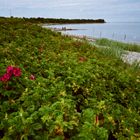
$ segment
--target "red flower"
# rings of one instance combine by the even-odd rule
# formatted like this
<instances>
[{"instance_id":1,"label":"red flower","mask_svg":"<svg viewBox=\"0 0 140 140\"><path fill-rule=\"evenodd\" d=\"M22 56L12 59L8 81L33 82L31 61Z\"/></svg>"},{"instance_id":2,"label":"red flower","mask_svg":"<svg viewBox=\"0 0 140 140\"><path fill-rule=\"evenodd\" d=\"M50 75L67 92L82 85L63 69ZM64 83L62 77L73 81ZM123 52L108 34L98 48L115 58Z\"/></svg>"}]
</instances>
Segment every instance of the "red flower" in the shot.
<instances>
[{"instance_id":1,"label":"red flower","mask_svg":"<svg viewBox=\"0 0 140 140\"><path fill-rule=\"evenodd\" d=\"M30 80L35 80L35 76L34 75L30 75Z\"/></svg>"},{"instance_id":2,"label":"red flower","mask_svg":"<svg viewBox=\"0 0 140 140\"><path fill-rule=\"evenodd\" d=\"M19 68L14 67L10 66L8 66L6 70L6 72L1 78L0 76L0 81L5 82L9 81L12 76L15 75L13 76L17 77L21 76L21 69Z\"/></svg>"},{"instance_id":3,"label":"red flower","mask_svg":"<svg viewBox=\"0 0 140 140\"><path fill-rule=\"evenodd\" d=\"M6 72L12 76L13 72L13 67L12 66L8 66L6 70Z\"/></svg>"},{"instance_id":4,"label":"red flower","mask_svg":"<svg viewBox=\"0 0 140 140\"><path fill-rule=\"evenodd\" d=\"M11 77L11 74L7 73L3 75L0 79L0 81L5 82L9 81Z\"/></svg>"},{"instance_id":5,"label":"red flower","mask_svg":"<svg viewBox=\"0 0 140 140\"><path fill-rule=\"evenodd\" d=\"M21 69L19 68L13 67L13 73L15 77L17 77L21 76Z\"/></svg>"}]
</instances>

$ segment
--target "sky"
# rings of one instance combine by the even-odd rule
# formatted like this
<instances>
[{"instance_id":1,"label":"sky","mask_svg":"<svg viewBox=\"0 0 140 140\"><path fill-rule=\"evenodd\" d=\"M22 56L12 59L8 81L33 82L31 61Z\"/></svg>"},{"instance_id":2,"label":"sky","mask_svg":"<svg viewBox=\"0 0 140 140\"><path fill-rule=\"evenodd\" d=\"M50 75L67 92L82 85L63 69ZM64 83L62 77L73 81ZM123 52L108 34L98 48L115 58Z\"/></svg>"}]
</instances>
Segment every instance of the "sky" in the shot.
<instances>
[{"instance_id":1,"label":"sky","mask_svg":"<svg viewBox=\"0 0 140 140\"><path fill-rule=\"evenodd\" d=\"M0 0L0 16L4 16L9 17L9 16L20 17L35 17L56 18L68 18L77 19L75 18L82 19L105 19L105 21L110 22L140 22L140 0Z\"/></svg>"}]
</instances>

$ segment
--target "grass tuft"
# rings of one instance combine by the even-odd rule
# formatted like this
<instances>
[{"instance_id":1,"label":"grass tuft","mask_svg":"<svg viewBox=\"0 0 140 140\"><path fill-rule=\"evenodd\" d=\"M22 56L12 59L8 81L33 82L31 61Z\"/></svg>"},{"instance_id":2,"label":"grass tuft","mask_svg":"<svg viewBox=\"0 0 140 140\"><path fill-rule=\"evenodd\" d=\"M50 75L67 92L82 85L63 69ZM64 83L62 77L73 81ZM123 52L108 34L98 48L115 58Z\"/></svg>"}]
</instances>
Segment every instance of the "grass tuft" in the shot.
<instances>
[{"instance_id":1,"label":"grass tuft","mask_svg":"<svg viewBox=\"0 0 140 140\"><path fill-rule=\"evenodd\" d=\"M125 43L111 40L107 39L103 39L105 38L101 39L97 39L96 41L96 44L103 46L107 46L111 48L117 48L115 47L125 50L137 52L140 52L140 45L134 44Z\"/></svg>"}]
</instances>

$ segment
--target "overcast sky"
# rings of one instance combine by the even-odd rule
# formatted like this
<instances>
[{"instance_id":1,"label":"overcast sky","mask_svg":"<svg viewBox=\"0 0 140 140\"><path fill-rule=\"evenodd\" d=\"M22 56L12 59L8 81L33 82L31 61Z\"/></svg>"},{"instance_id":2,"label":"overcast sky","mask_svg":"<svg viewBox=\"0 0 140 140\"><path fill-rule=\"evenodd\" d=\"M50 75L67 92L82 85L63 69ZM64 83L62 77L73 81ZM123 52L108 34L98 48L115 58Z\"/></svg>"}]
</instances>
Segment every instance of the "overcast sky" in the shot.
<instances>
[{"instance_id":1,"label":"overcast sky","mask_svg":"<svg viewBox=\"0 0 140 140\"><path fill-rule=\"evenodd\" d=\"M139 21L140 23L140 0L0 0L0 16L10 16L10 15L18 17L38 17L59 18L82 18L95 19L102 18L106 20L108 22L118 22L123 21L128 22L128 21L132 22Z\"/></svg>"}]
</instances>

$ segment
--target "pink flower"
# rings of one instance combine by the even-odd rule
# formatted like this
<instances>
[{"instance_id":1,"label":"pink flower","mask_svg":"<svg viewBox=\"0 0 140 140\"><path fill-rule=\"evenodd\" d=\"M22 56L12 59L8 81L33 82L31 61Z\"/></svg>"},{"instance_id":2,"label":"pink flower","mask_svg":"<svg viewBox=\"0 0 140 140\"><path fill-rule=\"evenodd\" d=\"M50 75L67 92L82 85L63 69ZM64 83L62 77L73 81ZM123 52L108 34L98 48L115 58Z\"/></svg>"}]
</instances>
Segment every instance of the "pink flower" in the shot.
<instances>
[{"instance_id":1,"label":"pink flower","mask_svg":"<svg viewBox=\"0 0 140 140\"><path fill-rule=\"evenodd\" d=\"M0 81L5 82L9 81L11 77L11 74L7 73L3 75L0 79Z\"/></svg>"},{"instance_id":2,"label":"pink flower","mask_svg":"<svg viewBox=\"0 0 140 140\"><path fill-rule=\"evenodd\" d=\"M8 66L6 70L6 71L9 75L10 73L12 77L13 71L13 67L12 66Z\"/></svg>"},{"instance_id":3,"label":"pink flower","mask_svg":"<svg viewBox=\"0 0 140 140\"><path fill-rule=\"evenodd\" d=\"M30 75L30 80L35 80L35 76L34 75Z\"/></svg>"},{"instance_id":4,"label":"pink flower","mask_svg":"<svg viewBox=\"0 0 140 140\"><path fill-rule=\"evenodd\" d=\"M21 69L19 68L13 67L13 73L15 77L17 77L21 76Z\"/></svg>"},{"instance_id":5,"label":"pink flower","mask_svg":"<svg viewBox=\"0 0 140 140\"><path fill-rule=\"evenodd\" d=\"M6 72L1 78L0 76L0 81L5 82L9 81L12 76L15 75L13 76L17 77L21 76L21 69L16 67L8 66L6 70Z\"/></svg>"}]
</instances>

